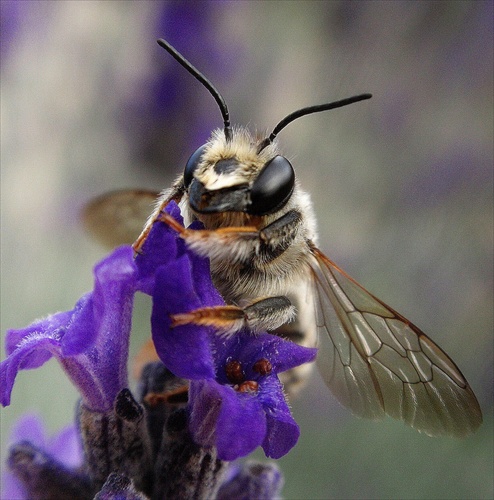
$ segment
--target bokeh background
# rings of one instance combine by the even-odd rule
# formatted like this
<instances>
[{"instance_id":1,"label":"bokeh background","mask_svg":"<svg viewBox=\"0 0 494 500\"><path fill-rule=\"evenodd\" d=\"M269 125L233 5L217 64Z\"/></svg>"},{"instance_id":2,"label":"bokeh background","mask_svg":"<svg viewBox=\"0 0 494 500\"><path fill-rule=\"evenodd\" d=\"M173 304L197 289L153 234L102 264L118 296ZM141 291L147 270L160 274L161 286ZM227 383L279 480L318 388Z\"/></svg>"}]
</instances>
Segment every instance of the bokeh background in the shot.
<instances>
[{"instance_id":1,"label":"bokeh background","mask_svg":"<svg viewBox=\"0 0 494 500\"><path fill-rule=\"evenodd\" d=\"M311 192L318 217L321 249L366 287L415 322L452 356L472 385L484 410L485 423L475 435L464 440L428 438L390 419L377 423L357 419L337 404L315 373L311 385L292 406L302 431L298 446L280 462L286 477L284 498L492 498L493 494L493 38L493 3L489 1L323 1L215 2L1 1L1 330L19 328L48 313L72 308L79 296L92 287L92 265L106 252L87 237L78 218L82 207L91 198L105 191L128 187L159 189L169 185L190 155L222 121L211 96L154 42L159 36L167 39L214 82L229 104L233 122L268 131L288 113L301 107L371 91L373 100L299 120L280 133L280 142L305 189ZM39 412L51 433L72 420L77 395L53 360L39 370L19 374L10 408L0 409L3 458L11 424L25 411ZM148 334L146 298L138 297L133 352Z\"/></svg>"}]
</instances>

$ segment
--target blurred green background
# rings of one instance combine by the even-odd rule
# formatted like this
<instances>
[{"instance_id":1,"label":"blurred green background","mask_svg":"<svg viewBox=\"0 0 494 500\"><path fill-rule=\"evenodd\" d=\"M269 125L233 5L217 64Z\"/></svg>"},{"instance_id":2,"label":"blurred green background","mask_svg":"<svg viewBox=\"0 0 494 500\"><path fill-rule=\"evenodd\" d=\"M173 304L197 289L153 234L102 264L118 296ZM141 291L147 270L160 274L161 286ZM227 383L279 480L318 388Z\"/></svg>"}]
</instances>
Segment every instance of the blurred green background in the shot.
<instances>
[{"instance_id":1,"label":"blurred green background","mask_svg":"<svg viewBox=\"0 0 494 500\"><path fill-rule=\"evenodd\" d=\"M17 2L2 0L1 95L1 330L19 328L48 313L72 308L79 296L92 287L92 266L105 252L86 236L78 219L83 203L102 192L125 187L165 188L181 170L190 153L203 143L212 127L221 126L220 114L211 96L154 42L164 36L209 77L226 98L234 122L267 131L294 109L370 91L374 99L346 108L299 119L280 134L281 148L292 161L302 186L312 194L319 225L320 248L367 288L417 324L451 355L474 388L484 412L485 423L475 435L464 440L428 438L390 419L377 423L359 420L337 404L316 373L309 388L291 406L302 431L299 445L280 462L286 478L284 498L493 498L493 488L493 24L492 1L164 2ZM41 413L51 433L72 420L77 395L54 360L38 370L19 374L10 407L0 410L3 458L10 428L19 415L29 410ZM150 307L145 297L138 297L132 352L149 335L146 314Z\"/></svg>"}]
</instances>

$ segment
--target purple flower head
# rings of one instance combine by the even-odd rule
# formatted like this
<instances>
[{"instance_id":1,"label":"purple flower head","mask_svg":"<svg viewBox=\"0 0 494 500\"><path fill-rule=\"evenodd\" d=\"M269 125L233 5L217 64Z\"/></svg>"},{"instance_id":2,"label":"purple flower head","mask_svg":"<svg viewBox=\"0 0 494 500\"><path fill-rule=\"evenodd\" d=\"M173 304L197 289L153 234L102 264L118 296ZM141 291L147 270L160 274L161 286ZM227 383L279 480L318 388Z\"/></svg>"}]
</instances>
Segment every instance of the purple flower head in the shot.
<instances>
[{"instance_id":1,"label":"purple flower head","mask_svg":"<svg viewBox=\"0 0 494 500\"><path fill-rule=\"evenodd\" d=\"M58 359L66 373L81 393L84 403L93 410L104 411L111 407L118 392L127 385L127 361L133 299L137 275L133 257L133 250L129 247L120 247L94 267L95 283L93 291L85 295L78 301L73 310L52 315L23 329L8 331L6 337L6 350L9 357L0 364L1 402L4 406L9 405L14 381L19 370L37 368L53 357Z\"/></svg>"},{"instance_id":2,"label":"purple flower head","mask_svg":"<svg viewBox=\"0 0 494 500\"><path fill-rule=\"evenodd\" d=\"M75 469L71 457L57 459L57 451L47 451L37 438L17 443L11 448L8 463L12 472L29 494L62 489L69 496L83 488L88 497L141 499L143 493L160 499L189 481L207 496L212 496L221 486L225 462L244 456L261 445L268 457L280 458L298 442L299 430L288 408L278 374L314 359L317 350L302 347L274 335L244 331L228 335L183 319L193 317L190 313L198 309L214 311L215 307L225 308L224 301L212 284L208 260L191 253L175 230L158 220L153 226L139 254L135 258L131 246L120 247L96 265L94 290L82 297L71 311L54 314L23 329L8 331L6 343L8 358L0 364L1 404L8 405L15 378L19 370L39 367L52 357L56 358L83 396L77 419L79 436L84 446L84 470ZM190 380L187 408L174 408L174 399L159 398L162 382L159 370L143 372L141 400L143 405L170 405L167 419L159 418L159 412L146 412L127 387L127 362L133 298L137 290L153 297L151 328L156 351L174 378L170 387L183 386L185 378ZM254 491L274 491L280 488L280 474L267 473L261 481L255 467L224 484L238 492L246 483ZM172 201L165 212L181 222L179 207ZM156 459L163 465L154 471ZM207 468L208 479L202 476Z\"/></svg>"},{"instance_id":3,"label":"purple flower head","mask_svg":"<svg viewBox=\"0 0 494 500\"><path fill-rule=\"evenodd\" d=\"M152 324L153 340L160 359L176 376L191 380L189 404L190 430L196 442L204 446L216 446L220 459L231 460L247 455L261 444L267 456L277 459L287 453L295 444L299 435L299 429L292 417L284 396L283 389L277 374L313 360L316 354L316 349L305 348L276 336L265 333L255 334L246 331L230 336L221 335L211 327L192 324L173 326L173 315L187 313L199 308L221 306L225 305L223 300L212 284L207 260L190 253L184 253L173 260L168 259L154 271L154 278ZM160 251L155 245L144 246L138 267L145 268L145 261L156 262L158 258L153 254ZM162 239L170 230L166 225L157 223L152 230L149 238Z\"/></svg>"}]
</instances>

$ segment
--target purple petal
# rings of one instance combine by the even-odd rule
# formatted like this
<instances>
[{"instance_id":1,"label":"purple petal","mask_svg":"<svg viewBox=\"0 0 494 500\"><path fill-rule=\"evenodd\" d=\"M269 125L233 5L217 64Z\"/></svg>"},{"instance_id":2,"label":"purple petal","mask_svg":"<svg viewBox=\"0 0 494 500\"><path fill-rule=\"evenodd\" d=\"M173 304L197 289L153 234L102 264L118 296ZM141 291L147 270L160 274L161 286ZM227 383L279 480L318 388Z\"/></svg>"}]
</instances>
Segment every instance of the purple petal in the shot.
<instances>
[{"instance_id":1,"label":"purple petal","mask_svg":"<svg viewBox=\"0 0 494 500\"><path fill-rule=\"evenodd\" d=\"M48 334L40 334L28 336L9 357L0 363L0 377L1 393L0 403L4 406L10 405L10 399L12 390L16 376L19 370L36 367L29 364L32 359L39 359L36 355L38 351L42 351L44 354L49 353L49 357L58 354L61 349L59 340L51 338Z\"/></svg>"},{"instance_id":2,"label":"purple petal","mask_svg":"<svg viewBox=\"0 0 494 500\"><path fill-rule=\"evenodd\" d=\"M45 428L41 419L37 414L26 414L19 418L19 420L15 423L10 432L9 443L11 445L20 441L27 440L35 446L41 448L46 448Z\"/></svg>"},{"instance_id":3,"label":"purple petal","mask_svg":"<svg viewBox=\"0 0 494 500\"><path fill-rule=\"evenodd\" d=\"M264 340L262 352L263 357L269 357L272 364L274 373L280 373L305 363L314 361L317 354L317 348L310 348L301 346L293 342L285 340L277 336L269 335L268 339Z\"/></svg>"},{"instance_id":4,"label":"purple petal","mask_svg":"<svg viewBox=\"0 0 494 500\"><path fill-rule=\"evenodd\" d=\"M16 350L20 344L34 339L43 337L56 338L60 339L64 335L65 327L69 324L75 310L65 312L57 313L36 322L25 328L16 330L8 330L6 336L6 351L9 356ZM42 365L52 357L52 353L34 350L31 356L27 356L21 368L24 369L36 368ZM82 297L79 302L85 299Z\"/></svg>"},{"instance_id":5,"label":"purple petal","mask_svg":"<svg viewBox=\"0 0 494 500\"><path fill-rule=\"evenodd\" d=\"M215 368L210 343L210 332L208 328L191 325L178 326L172 329L170 314L185 313L202 306L201 302L195 291L190 268L191 264L188 256L184 256L166 266L162 266L156 274L156 286L153 295L153 309L151 318L153 339L158 355L168 369L178 377L191 379L214 378L215 374Z\"/></svg>"},{"instance_id":6,"label":"purple petal","mask_svg":"<svg viewBox=\"0 0 494 500\"><path fill-rule=\"evenodd\" d=\"M166 224L161 222L155 222L135 260L137 266L139 271L139 290L151 296L155 285L155 273L158 268L171 262L181 255L185 252L185 244L175 231ZM183 225L183 220L178 205L173 201L167 205L165 211Z\"/></svg>"},{"instance_id":7,"label":"purple petal","mask_svg":"<svg viewBox=\"0 0 494 500\"><path fill-rule=\"evenodd\" d=\"M103 260L95 267L95 284L94 291L82 297L72 311L57 314L36 323L23 330L11 331L8 336L9 357L0 364L1 402L4 406L10 403L10 396L16 375L19 370L38 367L53 355L57 358L68 375L81 392L84 400L91 409L103 411L111 407L116 394L127 385L127 361L133 299L135 289L136 271L131 247L121 247Z\"/></svg>"},{"instance_id":8,"label":"purple petal","mask_svg":"<svg viewBox=\"0 0 494 500\"><path fill-rule=\"evenodd\" d=\"M68 468L76 468L81 465L83 458L83 453L80 436L77 427L74 425L68 425L52 437L51 437L47 446L47 449L54 458L65 465Z\"/></svg>"},{"instance_id":9,"label":"purple petal","mask_svg":"<svg viewBox=\"0 0 494 500\"><path fill-rule=\"evenodd\" d=\"M79 389L87 406L94 410L105 411L112 407L114 399L120 390L127 386L127 362L133 303L137 274L137 269L134 262L133 251L130 246L122 246L100 262L95 268L95 286L89 300L75 314L62 341L63 357L59 360L73 382Z\"/></svg>"},{"instance_id":10,"label":"purple petal","mask_svg":"<svg viewBox=\"0 0 494 500\"><path fill-rule=\"evenodd\" d=\"M252 370L254 363L263 358L268 359L272 366L272 373L277 374L315 359L317 352L317 348L307 348L281 338L275 335L265 333L255 334L248 332L244 332L228 338L217 336L213 340L217 360L221 360L222 365L227 358L235 359L242 362L247 380L257 380L260 376ZM222 379L225 383L227 379Z\"/></svg>"},{"instance_id":11,"label":"purple petal","mask_svg":"<svg viewBox=\"0 0 494 500\"><path fill-rule=\"evenodd\" d=\"M263 408L266 413L267 425L267 431L262 446L267 457L273 458L277 459L288 453L297 442L300 434L299 428L292 416L283 394L282 385L276 377L270 377L264 381L260 393L260 398Z\"/></svg>"},{"instance_id":12,"label":"purple petal","mask_svg":"<svg viewBox=\"0 0 494 500\"><path fill-rule=\"evenodd\" d=\"M266 417L259 401L255 394L240 393L228 386L221 385L214 381L192 381L190 388L191 411L190 416L190 429L195 441L204 446L216 446L219 459L230 461L248 454L261 444L266 434Z\"/></svg>"},{"instance_id":13,"label":"purple petal","mask_svg":"<svg viewBox=\"0 0 494 500\"><path fill-rule=\"evenodd\" d=\"M92 297L92 318L88 311L72 321L63 340L64 355L74 355L87 349L87 338L92 340L93 344L89 350L85 351L84 357L77 356L76 362L86 369L93 379L93 384L101 386L101 395L105 400L105 410L111 407L116 396L121 389L127 386L127 365L133 303L137 271L134 261L132 247L124 246L117 249L95 267L95 285ZM88 397L88 386L83 394ZM92 327L93 331L89 332L87 327Z\"/></svg>"},{"instance_id":14,"label":"purple petal","mask_svg":"<svg viewBox=\"0 0 494 500\"><path fill-rule=\"evenodd\" d=\"M119 345L120 332L130 332L130 318L135 287L137 270L133 256L133 249L129 246L123 246L118 248L96 265L94 269L95 281L91 299L77 304L67 332L62 341L63 355L68 356L75 355L83 352L95 342L107 344L108 340L116 340L115 345Z\"/></svg>"},{"instance_id":15,"label":"purple petal","mask_svg":"<svg viewBox=\"0 0 494 500\"><path fill-rule=\"evenodd\" d=\"M201 257L191 252L188 254L191 263L192 273L192 283L193 281L195 291L200 300L202 307L209 307L221 305L224 305L225 303L222 297L216 289L211 279L209 259Z\"/></svg>"},{"instance_id":16,"label":"purple petal","mask_svg":"<svg viewBox=\"0 0 494 500\"><path fill-rule=\"evenodd\" d=\"M28 494L20 481L9 471L5 470L2 474L2 481L0 493L2 494L2 498L8 499L23 500L29 500Z\"/></svg>"},{"instance_id":17,"label":"purple petal","mask_svg":"<svg viewBox=\"0 0 494 500\"><path fill-rule=\"evenodd\" d=\"M65 325L60 330L60 344L62 349L63 355L74 355L86 351L93 343L96 336L96 327L94 323L94 306L93 293L87 293L79 299ZM78 327L83 329L82 333L77 331ZM69 330L72 330L72 334L67 334Z\"/></svg>"}]
</instances>

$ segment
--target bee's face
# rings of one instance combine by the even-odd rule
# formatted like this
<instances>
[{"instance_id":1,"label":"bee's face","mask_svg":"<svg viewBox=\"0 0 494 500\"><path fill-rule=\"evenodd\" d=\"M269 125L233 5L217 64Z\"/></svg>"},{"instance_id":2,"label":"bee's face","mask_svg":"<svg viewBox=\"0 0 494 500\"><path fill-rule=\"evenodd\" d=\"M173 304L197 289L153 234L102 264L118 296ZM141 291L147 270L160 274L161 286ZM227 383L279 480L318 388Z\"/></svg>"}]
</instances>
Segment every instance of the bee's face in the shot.
<instances>
[{"instance_id":1,"label":"bee's face","mask_svg":"<svg viewBox=\"0 0 494 500\"><path fill-rule=\"evenodd\" d=\"M215 131L209 141L194 152L189 159L184 170L184 185L188 193L190 206L196 213L205 214L228 212L242 212L247 214L260 216L270 214L282 208L289 200L295 186L295 176L293 168L286 158L277 154L276 147L272 144L258 152L259 144L245 128L234 131L233 139L228 141L221 130Z\"/></svg>"}]
</instances>

